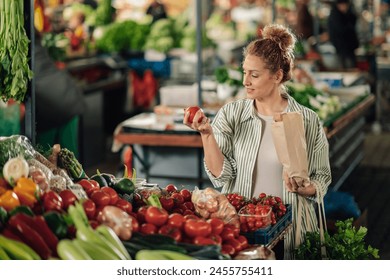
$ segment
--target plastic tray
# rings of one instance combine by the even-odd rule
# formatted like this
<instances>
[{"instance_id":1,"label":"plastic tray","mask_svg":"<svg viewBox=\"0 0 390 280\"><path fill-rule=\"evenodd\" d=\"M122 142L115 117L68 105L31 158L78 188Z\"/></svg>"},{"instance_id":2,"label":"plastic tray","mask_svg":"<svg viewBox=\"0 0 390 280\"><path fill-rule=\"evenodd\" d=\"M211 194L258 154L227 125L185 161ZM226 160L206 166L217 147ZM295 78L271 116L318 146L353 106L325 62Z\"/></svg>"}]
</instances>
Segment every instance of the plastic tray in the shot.
<instances>
[{"instance_id":1,"label":"plastic tray","mask_svg":"<svg viewBox=\"0 0 390 280\"><path fill-rule=\"evenodd\" d=\"M268 228L262 229L252 232L242 233L247 239L249 244L257 244L268 245L272 243L288 226L292 221L292 209L291 205L286 205L287 209L286 214L274 225Z\"/></svg>"}]
</instances>

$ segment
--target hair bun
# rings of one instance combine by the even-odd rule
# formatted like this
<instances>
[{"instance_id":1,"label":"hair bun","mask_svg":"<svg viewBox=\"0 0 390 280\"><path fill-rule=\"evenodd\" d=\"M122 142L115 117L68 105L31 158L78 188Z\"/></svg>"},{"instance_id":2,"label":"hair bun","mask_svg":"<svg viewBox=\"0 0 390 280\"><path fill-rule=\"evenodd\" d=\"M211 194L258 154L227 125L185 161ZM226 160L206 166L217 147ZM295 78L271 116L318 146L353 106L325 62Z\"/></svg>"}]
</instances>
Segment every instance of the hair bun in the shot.
<instances>
[{"instance_id":1,"label":"hair bun","mask_svg":"<svg viewBox=\"0 0 390 280\"><path fill-rule=\"evenodd\" d=\"M272 24L265 26L265 27L262 31L262 35L264 39L268 39L273 41L278 44L280 48L284 51L289 51L293 49L296 41L295 37L291 31L290 33L290 30L284 26L279 24Z\"/></svg>"}]
</instances>

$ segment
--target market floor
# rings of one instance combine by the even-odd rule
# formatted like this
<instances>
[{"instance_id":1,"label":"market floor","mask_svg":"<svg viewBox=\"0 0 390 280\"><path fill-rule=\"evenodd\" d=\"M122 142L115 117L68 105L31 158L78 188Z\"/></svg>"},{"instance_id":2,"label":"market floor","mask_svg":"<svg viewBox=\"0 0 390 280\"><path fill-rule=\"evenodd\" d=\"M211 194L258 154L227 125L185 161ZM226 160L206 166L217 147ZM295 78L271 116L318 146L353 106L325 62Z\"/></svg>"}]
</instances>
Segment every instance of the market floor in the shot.
<instances>
[{"instance_id":1,"label":"market floor","mask_svg":"<svg viewBox=\"0 0 390 280\"><path fill-rule=\"evenodd\" d=\"M364 151L364 158L361 163L349 177L339 190L347 192L353 195L362 212L367 209L367 226L368 231L365 243L379 249L381 259L390 259L390 166L390 131L386 131L379 134L374 134L370 132L368 127L365 140Z\"/></svg>"}]
</instances>

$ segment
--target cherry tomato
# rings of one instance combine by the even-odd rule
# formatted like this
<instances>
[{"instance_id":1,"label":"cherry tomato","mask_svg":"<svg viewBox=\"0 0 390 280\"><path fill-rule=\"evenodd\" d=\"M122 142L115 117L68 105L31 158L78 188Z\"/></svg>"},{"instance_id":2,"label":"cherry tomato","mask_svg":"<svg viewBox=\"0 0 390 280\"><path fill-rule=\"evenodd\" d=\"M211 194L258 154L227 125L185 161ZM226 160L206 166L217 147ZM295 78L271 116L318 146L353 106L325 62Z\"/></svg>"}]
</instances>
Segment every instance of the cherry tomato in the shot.
<instances>
[{"instance_id":1,"label":"cherry tomato","mask_svg":"<svg viewBox=\"0 0 390 280\"><path fill-rule=\"evenodd\" d=\"M110 195L103 191L99 190L97 190L92 193L90 198L94 201L97 207L101 207L104 206L109 205L110 201L111 200Z\"/></svg>"},{"instance_id":2,"label":"cherry tomato","mask_svg":"<svg viewBox=\"0 0 390 280\"><path fill-rule=\"evenodd\" d=\"M89 219L93 219L95 217L96 213L96 206L94 202L90 199L87 199L82 202L82 203L84 210L88 218Z\"/></svg>"},{"instance_id":3,"label":"cherry tomato","mask_svg":"<svg viewBox=\"0 0 390 280\"><path fill-rule=\"evenodd\" d=\"M183 215L182 215L178 213L171 213L168 218L167 225L169 225L173 226L177 228L182 228L183 225L185 220Z\"/></svg>"},{"instance_id":4,"label":"cherry tomato","mask_svg":"<svg viewBox=\"0 0 390 280\"><path fill-rule=\"evenodd\" d=\"M143 225L142 223L139 229L140 232L144 234L156 234L158 229L156 226L156 225L148 223L144 223Z\"/></svg>"},{"instance_id":5,"label":"cherry tomato","mask_svg":"<svg viewBox=\"0 0 390 280\"><path fill-rule=\"evenodd\" d=\"M138 232L140 227L139 224L138 220L132 215L130 215L132 220L132 232Z\"/></svg>"},{"instance_id":6,"label":"cherry tomato","mask_svg":"<svg viewBox=\"0 0 390 280\"><path fill-rule=\"evenodd\" d=\"M174 204L177 208L178 207L184 203L184 197L179 193L172 193L171 196L172 200L173 198Z\"/></svg>"},{"instance_id":7,"label":"cherry tomato","mask_svg":"<svg viewBox=\"0 0 390 280\"><path fill-rule=\"evenodd\" d=\"M191 193L188 189L183 189L178 192L183 196L184 200L185 201L189 201L187 202L191 201L192 194Z\"/></svg>"},{"instance_id":8,"label":"cherry tomato","mask_svg":"<svg viewBox=\"0 0 390 280\"><path fill-rule=\"evenodd\" d=\"M164 235L171 237L172 237L175 241L180 242L182 238L182 233L180 229L179 228L166 224L168 225L163 225L159 228L158 233Z\"/></svg>"},{"instance_id":9,"label":"cherry tomato","mask_svg":"<svg viewBox=\"0 0 390 280\"><path fill-rule=\"evenodd\" d=\"M188 122L191 123L192 123L195 115L199 110L203 110L200 107L196 106L191 106L185 109L185 113L186 115L188 111L190 114L188 118ZM199 124L202 121L203 117L201 117L198 121Z\"/></svg>"},{"instance_id":10,"label":"cherry tomato","mask_svg":"<svg viewBox=\"0 0 390 280\"><path fill-rule=\"evenodd\" d=\"M168 184L165 188L166 191L170 193L175 192L179 191L178 190L176 186L172 184Z\"/></svg>"},{"instance_id":11,"label":"cherry tomato","mask_svg":"<svg viewBox=\"0 0 390 280\"><path fill-rule=\"evenodd\" d=\"M226 228L230 228L233 232L234 238L237 238L239 236L240 232L240 228L235 226L231 224L227 224L224 226L224 230Z\"/></svg>"},{"instance_id":12,"label":"cherry tomato","mask_svg":"<svg viewBox=\"0 0 390 280\"><path fill-rule=\"evenodd\" d=\"M193 240L193 244L198 245L216 245L216 242L212 239L207 237L199 236L195 236Z\"/></svg>"},{"instance_id":13,"label":"cherry tomato","mask_svg":"<svg viewBox=\"0 0 390 280\"><path fill-rule=\"evenodd\" d=\"M98 221L92 219L87 221L89 222L89 223L92 228L95 229L100 225Z\"/></svg>"},{"instance_id":14,"label":"cherry tomato","mask_svg":"<svg viewBox=\"0 0 390 280\"><path fill-rule=\"evenodd\" d=\"M145 219L147 223L149 223L153 224L157 226L161 226L167 222L169 214L168 213L165 209L162 209L155 206L149 206L146 210L145 215Z\"/></svg>"},{"instance_id":15,"label":"cherry tomato","mask_svg":"<svg viewBox=\"0 0 390 280\"><path fill-rule=\"evenodd\" d=\"M70 205L74 205L75 203L78 199L74 193L69 189L64 189L66 190L62 190L59 194L62 199L63 205L64 206L62 206L64 210L67 210Z\"/></svg>"},{"instance_id":16,"label":"cherry tomato","mask_svg":"<svg viewBox=\"0 0 390 280\"><path fill-rule=\"evenodd\" d=\"M189 219L185 221L184 226L184 232L185 232L187 236L192 237L201 236L205 237L211 234L212 229L210 223L207 222L201 219Z\"/></svg>"},{"instance_id":17,"label":"cherry tomato","mask_svg":"<svg viewBox=\"0 0 390 280\"><path fill-rule=\"evenodd\" d=\"M221 237L223 241L225 241L230 240L235 238L234 235L234 233L232 229L228 227L225 226L223 229L222 234L221 232Z\"/></svg>"},{"instance_id":18,"label":"cherry tomato","mask_svg":"<svg viewBox=\"0 0 390 280\"><path fill-rule=\"evenodd\" d=\"M118 194L113 188L106 186L100 188L101 190L102 191L106 193L110 196L110 203L108 204L112 205L115 205L119 198Z\"/></svg>"},{"instance_id":19,"label":"cherry tomato","mask_svg":"<svg viewBox=\"0 0 390 280\"><path fill-rule=\"evenodd\" d=\"M120 208L125 211L125 212L129 214L132 213L133 208L131 203L126 200L122 199L123 198L118 198L118 199L115 204L116 207Z\"/></svg>"},{"instance_id":20,"label":"cherry tomato","mask_svg":"<svg viewBox=\"0 0 390 280\"><path fill-rule=\"evenodd\" d=\"M241 243L236 239L231 239L226 241L225 240L224 244L228 244L232 246L233 246L234 249L236 254L243 249Z\"/></svg>"},{"instance_id":21,"label":"cherry tomato","mask_svg":"<svg viewBox=\"0 0 390 280\"><path fill-rule=\"evenodd\" d=\"M221 219L217 218L211 218L206 221L211 224L212 232L213 234L220 235L222 232L224 228L224 223Z\"/></svg>"},{"instance_id":22,"label":"cherry tomato","mask_svg":"<svg viewBox=\"0 0 390 280\"><path fill-rule=\"evenodd\" d=\"M247 238L243 235L239 235L237 239L240 243L243 251L245 249L248 247L248 242Z\"/></svg>"},{"instance_id":23,"label":"cherry tomato","mask_svg":"<svg viewBox=\"0 0 390 280\"><path fill-rule=\"evenodd\" d=\"M192 211L196 211L195 210L194 204L190 201L185 201L183 204L186 208L187 209Z\"/></svg>"},{"instance_id":24,"label":"cherry tomato","mask_svg":"<svg viewBox=\"0 0 390 280\"><path fill-rule=\"evenodd\" d=\"M159 199L161 204L164 209L168 211L171 210L174 206L174 201L171 197L165 196L160 196L160 198Z\"/></svg>"}]
</instances>

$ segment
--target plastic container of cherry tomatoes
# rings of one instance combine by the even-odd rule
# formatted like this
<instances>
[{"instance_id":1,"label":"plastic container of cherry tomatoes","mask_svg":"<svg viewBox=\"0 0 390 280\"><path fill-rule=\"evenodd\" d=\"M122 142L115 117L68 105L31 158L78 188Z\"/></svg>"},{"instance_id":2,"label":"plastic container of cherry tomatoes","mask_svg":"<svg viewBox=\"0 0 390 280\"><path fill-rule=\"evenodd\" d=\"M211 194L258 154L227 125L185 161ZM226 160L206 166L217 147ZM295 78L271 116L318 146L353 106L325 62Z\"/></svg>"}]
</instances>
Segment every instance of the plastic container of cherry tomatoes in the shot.
<instances>
[{"instance_id":1,"label":"plastic container of cherry tomatoes","mask_svg":"<svg viewBox=\"0 0 390 280\"><path fill-rule=\"evenodd\" d=\"M238 213L240 222L240 227L242 232L252 232L261 229L269 228L272 222L271 217L272 207L268 205L255 205L247 205L241 208Z\"/></svg>"}]
</instances>

